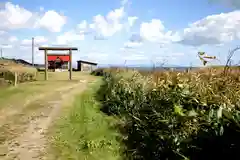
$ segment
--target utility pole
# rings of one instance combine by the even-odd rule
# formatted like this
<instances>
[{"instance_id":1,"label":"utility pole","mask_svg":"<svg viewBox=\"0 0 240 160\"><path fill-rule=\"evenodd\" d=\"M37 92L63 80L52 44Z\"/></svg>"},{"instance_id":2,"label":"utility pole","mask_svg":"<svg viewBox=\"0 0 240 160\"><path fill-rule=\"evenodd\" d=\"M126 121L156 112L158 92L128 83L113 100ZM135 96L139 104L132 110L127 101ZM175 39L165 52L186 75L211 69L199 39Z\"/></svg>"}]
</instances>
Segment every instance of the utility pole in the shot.
<instances>
[{"instance_id":1,"label":"utility pole","mask_svg":"<svg viewBox=\"0 0 240 160\"><path fill-rule=\"evenodd\" d=\"M0 49L1 55L1 59L3 59L3 52L2 48Z\"/></svg>"},{"instance_id":2,"label":"utility pole","mask_svg":"<svg viewBox=\"0 0 240 160\"><path fill-rule=\"evenodd\" d=\"M126 69L127 72L128 70L127 63L127 59L126 61L125 59L124 66Z\"/></svg>"},{"instance_id":3,"label":"utility pole","mask_svg":"<svg viewBox=\"0 0 240 160\"><path fill-rule=\"evenodd\" d=\"M34 36L32 39L32 65L34 68Z\"/></svg>"},{"instance_id":4,"label":"utility pole","mask_svg":"<svg viewBox=\"0 0 240 160\"><path fill-rule=\"evenodd\" d=\"M154 72L156 67L155 63L152 59L150 60L152 64L152 71Z\"/></svg>"}]
</instances>

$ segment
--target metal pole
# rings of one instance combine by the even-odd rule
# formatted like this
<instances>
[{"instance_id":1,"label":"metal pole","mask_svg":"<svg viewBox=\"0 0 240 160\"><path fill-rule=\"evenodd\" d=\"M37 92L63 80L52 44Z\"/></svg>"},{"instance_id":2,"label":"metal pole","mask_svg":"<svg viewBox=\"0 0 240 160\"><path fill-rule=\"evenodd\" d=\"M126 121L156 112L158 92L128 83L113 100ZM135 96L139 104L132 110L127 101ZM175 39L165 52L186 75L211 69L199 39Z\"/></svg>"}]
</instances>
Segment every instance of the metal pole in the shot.
<instances>
[{"instance_id":1,"label":"metal pole","mask_svg":"<svg viewBox=\"0 0 240 160\"><path fill-rule=\"evenodd\" d=\"M32 64L34 68L34 36L32 39Z\"/></svg>"},{"instance_id":2,"label":"metal pole","mask_svg":"<svg viewBox=\"0 0 240 160\"><path fill-rule=\"evenodd\" d=\"M3 52L2 47L0 51L1 51L1 58L3 58Z\"/></svg>"},{"instance_id":3,"label":"metal pole","mask_svg":"<svg viewBox=\"0 0 240 160\"><path fill-rule=\"evenodd\" d=\"M152 71L154 72L156 67L155 64L156 63L152 60L151 59L152 65Z\"/></svg>"},{"instance_id":4,"label":"metal pole","mask_svg":"<svg viewBox=\"0 0 240 160\"><path fill-rule=\"evenodd\" d=\"M70 63L69 75L69 79L72 80L72 50L70 48L69 53L70 58L69 65Z\"/></svg>"}]
</instances>

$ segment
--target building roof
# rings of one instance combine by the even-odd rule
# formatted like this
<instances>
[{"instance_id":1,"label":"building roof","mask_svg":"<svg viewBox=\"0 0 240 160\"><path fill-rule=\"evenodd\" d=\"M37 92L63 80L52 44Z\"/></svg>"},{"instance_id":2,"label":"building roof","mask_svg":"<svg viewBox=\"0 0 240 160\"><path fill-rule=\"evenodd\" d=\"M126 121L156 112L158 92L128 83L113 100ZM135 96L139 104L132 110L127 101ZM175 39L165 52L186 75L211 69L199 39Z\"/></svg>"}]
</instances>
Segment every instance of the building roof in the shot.
<instances>
[{"instance_id":1,"label":"building roof","mask_svg":"<svg viewBox=\"0 0 240 160\"><path fill-rule=\"evenodd\" d=\"M65 54L66 55L60 54L49 54L51 55L47 55L48 62L49 61L56 61L58 58L62 60L63 61L69 62L70 60L70 56Z\"/></svg>"},{"instance_id":2,"label":"building roof","mask_svg":"<svg viewBox=\"0 0 240 160\"><path fill-rule=\"evenodd\" d=\"M39 47L39 50L48 50L57 51L61 51L74 50L78 50L78 48L74 47Z\"/></svg>"},{"instance_id":3,"label":"building roof","mask_svg":"<svg viewBox=\"0 0 240 160\"><path fill-rule=\"evenodd\" d=\"M81 60L76 61L79 63L83 63L93 65L98 65L96 64L98 63L85 61Z\"/></svg>"},{"instance_id":4,"label":"building roof","mask_svg":"<svg viewBox=\"0 0 240 160\"><path fill-rule=\"evenodd\" d=\"M71 56L69 54L65 54L59 53L60 54L56 53L52 53L54 54L48 53L47 56Z\"/></svg>"}]
</instances>

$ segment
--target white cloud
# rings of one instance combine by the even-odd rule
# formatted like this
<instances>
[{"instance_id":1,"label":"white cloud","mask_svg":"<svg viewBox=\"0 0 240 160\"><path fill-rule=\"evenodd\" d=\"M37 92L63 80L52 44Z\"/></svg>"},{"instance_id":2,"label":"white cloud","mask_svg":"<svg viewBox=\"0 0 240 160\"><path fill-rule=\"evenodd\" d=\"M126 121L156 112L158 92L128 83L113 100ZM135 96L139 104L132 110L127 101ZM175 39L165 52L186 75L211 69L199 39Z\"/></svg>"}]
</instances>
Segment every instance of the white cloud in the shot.
<instances>
[{"instance_id":1,"label":"white cloud","mask_svg":"<svg viewBox=\"0 0 240 160\"><path fill-rule=\"evenodd\" d=\"M138 42L139 43L143 41L143 39L139 34L135 33L133 33L129 39L129 41L134 42Z\"/></svg>"},{"instance_id":2,"label":"white cloud","mask_svg":"<svg viewBox=\"0 0 240 160\"><path fill-rule=\"evenodd\" d=\"M41 11L44 11L44 7L39 7L40 12Z\"/></svg>"},{"instance_id":3,"label":"white cloud","mask_svg":"<svg viewBox=\"0 0 240 160\"><path fill-rule=\"evenodd\" d=\"M9 49L13 47L12 45L6 44L5 45L1 45L1 48L5 49Z\"/></svg>"},{"instance_id":4,"label":"white cloud","mask_svg":"<svg viewBox=\"0 0 240 160\"><path fill-rule=\"evenodd\" d=\"M48 11L44 14L42 18L37 21L36 26L37 27L41 27L46 29L52 32L60 32L62 28L66 23L66 17L61 15L55 11L53 10L49 10L51 11Z\"/></svg>"},{"instance_id":5,"label":"white cloud","mask_svg":"<svg viewBox=\"0 0 240 160\"><path fill-rule=\"evenodd\" d=\"M144 39L153 42L164 43L168 43L174 41L176 41L178 38L178 36L175 32L175 34L171 31L165 31L165 28L161 20L157 19L153 19L149 22L143 22L140 27L140 36Z\"/></svg>"},{"instance_id":6,"label":"white cloud","mask_svg":"<svg viewBox=\"0 0 240 160\"><path fill-rule=\"evenodd\" d=\"M125 48L133 48L141 46L143 44L140 42L135 42L127 41L129 42L125 42L124 45Z\"/></svg>"},{"instance_id":7,"label":"white cloud","mask_svg":"<svg viewBox=\"0 0 240 160\"><path fill-rule=\"evenodd\" d=\"M122 0L121 3L122 6L126 5L129 1L127 0Z\"/></svg>"},{"instance_id":8,"label":"white cloud","mask_svg":"<svg viewBox=\"0 0 240 160\"><path fill-rule=\"evenodd\" d=\"M78 28L81 29L85 29L89 26L88 25L86 20L83 20L79 25L78 23Z\"/></svg>"},{"instance_id":9,"label":"white cloud","mask_svg":"<svg viewBox=\"0 0 240 160\"><path fill-rule=\"evenodd\" d=\"M233 40L240 39L240 11L237 10L232 12L215 15L207 16L207 17L195 22L189 26L189 28L184 29L184 31L182 37L181 43L195 46L207 44L219 44L229 42Z\"/></svg>"},{"instance_id":10,"label":"white cloud","mask_svg":"<svg viewBox=\"0 0 240 160\"><path fill-rule=\"evenodd\" d=\"M104 53L103 53L96 51L92 51L94 52L90 52L85 54L81 54L81 58L80 59L93 62L103 62L110 59L108 59L109 55L110 54Z\"/></svg>"},{"instance_id":11,"label":"white cloud","mask_svg":"<svg viewBox=\"0 0 240 160\"><path fill-rule=\"evenodd\" d=\"M84 34L94 33L95 39L101 39L101 40L112 36L118 32L122 31L125 27L132 27L137 19L139 18L135 16L132 16L126 17L125 5L130 1L126 0L122 0L121 3L121 7L118 8L110 11L105 16L100 14L94 16L92 22L88 22L85 20L82 21L77 27L80 32L84 32ZM100 37L102 38L97 38Z\"/></svg>"},{"instance_id":12,"label":"white cloud","mask_svg":"<svg viewBox=\"0 0 240 160\"><path fill-rule=\"evenodd\" d=\"M48 42L48 38L47 40L44 36L38 36L34 37L34 43L37 45L41 45L47 42ZM27 46L32 45L32 39L24 39L23 41L22 39L21 45Z\"/></svg>"},{"instance_id":13,"label":"white cloud","mask_svg":"<svg viewBox=\"0 0 240 160\"><path fill-rule=\"evenodd\" d=\"M33 13L23 8L18 5L14 5L10 2L6 2L8 3L5 3L5 8L2 10L0 10L0 18L1 22L0 24L0 28L9 29L14 29L25 28L30 26L31 20L33 17Z\"/></svg>"},{"instance_id":14,"label":"white cloud","mask_svg":"<svg viewBox=\"0 0 240 160\"><path fill-rule=\"evenodd\" d=\"M178 52L171 54L171 56L182 56L186 55L182 52Z\"/></svg>"},{"instance_id":15,"label":"white cloud","mask_svg":"<svg viewBox=\"0 0 240 160\"><path fill-rule=\"evenodd\" d=\"M122 8L116 9L114 10L109 12L106 17L105 17L101 15L100 14L95 16L93 19L93 23L91 25L90 23L90 28L94 30L96 33L105 37L109 37L113 35L117 32L123 29L123 24L121 24L121 21L124 15L124 7L120 7Z\"/></svg>"},{"instance_id":16,"label":"white cloud","mask_svg":"<svg viewBox=\"0 0 240 160\"><path fill-rule=\"evenodd\" d=\"M0 31L0 35L6 34L8 32L1 30Z\"/></svg>"},{"instance_id":17,"label":"white cloud","mask_svg":"<svg viewBox=\"0 0 240 160\"><path fill-rule=\"evenodd\" d=\"M76 26L78 27L75 29L76 34L87 35L92 33L92 30L90 30L90 24L87 24L89 23L85 20L82 20L84 21L80 21L82 22Z\"/></svg>"},{"instance_id":18,"label":"white cloud","mask_svg":"<svg viewBox=\"0 0 240 160\"><path fill-rule=\"evenodd\" d=\"M10 36L8 40L10 41L8 42L14 42L18 41L18 38L15 36Z\"/></svg>"},{"instance_id":19,"label":"white cloud","mask_svg":"<svg viewBox=\"0 0 240 160\"><path fill-rule=\"evenodd\" d=\"M132 16L128 17L128 22L131 28L133 26L138 18L139 17L134 16L130 17Z\"/></svg>"},{"instance_id":20,"label":"white cloud","mask_svg":"<svg viewBox=\"0 0 240 160\"><path fill-rule=\"evenodd\" d=\"M144 55L140 54L133 54L131 55L125 56L124 59L129 61L134 60L149 60L149 58Z\"/></svg>"},{"instance_id":21,"label":"white cloud","mask_svg":"<svg viewBox=\"0 0 240 160\"><path fill-rule=\"evenodd\" d=\"M66 44L71 43L75 41L84 40L85 37L84 34L77 34L73 31L68 31L70 32L65 32L65 33L57 37L57 44Z\"/></svg>"},{"instance_id":22,"label":"white cloud","mask_svg":"<svg viewBox=\"0 0 240 160\"><path fill-rule=\"evenodd\" d=\"M54 10L46 11L43 15L39 15L39 13L35 13L28 10L18 5L15 5L10 2L6 2L4 6L4 9L0 10L0 21L1 21L0 25L0 29L4 29L4 30L8 29L12 29L33 28L44 28L52 32L60 32L62 27L66 22L66 17L61 15L55 11ZM43 11L41 8L39 10Z\"/></svg>"},{"instance_id":23,"label":"white cloud","mask_svg":"<svg viewBox=\"0 0 240 160\"><path fill-rule=\"evenodd\" d=\"M121 8L113 10L114 11L110 11L106 17L108 21L109 20L110 22L110 20L114 22L119 20L120 19L124 16L124 7L121 7Z\"/></svg>"}]
</instances>

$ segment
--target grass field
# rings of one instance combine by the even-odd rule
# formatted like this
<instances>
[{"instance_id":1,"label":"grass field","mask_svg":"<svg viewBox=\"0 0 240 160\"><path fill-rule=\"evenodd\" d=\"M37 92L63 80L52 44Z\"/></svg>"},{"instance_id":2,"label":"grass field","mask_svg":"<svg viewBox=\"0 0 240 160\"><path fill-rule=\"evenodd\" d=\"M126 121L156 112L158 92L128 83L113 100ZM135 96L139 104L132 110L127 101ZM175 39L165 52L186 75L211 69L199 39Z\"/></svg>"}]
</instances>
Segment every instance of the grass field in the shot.
<instances>
[{"instance_id":1,"label":"grass field","mask_svg":"<svg viewBox=\"0 0 240 160\"><path fill-rule=\"evenodd\" d=\"M68 80L68 72L58 72L60 73L54 72L48 72L49 78L48 82L44 80L44 73L39 72L38 77L37 76L37 81L30 82L24 83L21 84L16 87L12 86L7 86L1 87L0 92L0 101L1 105L0 108L1 108L5 106L10 102L14 102L13 101L17 103L23 99L27 98L30 94L31 96L35 95L39 95L41 93L46 93L56 89L59 88L79 82L79 80L83 80L88 76L85 73L73 72L73 80L71 81Z\"/></svg>"},{"instance_id":2,"label":"grass field","mask_svg":"<svg viewBox=\"0 0 240 160\"><path fill-rule=\"evenodd\" d=\"M65 107L62 116L56 123L53 128L51 132L52 139L49 140L52 142L51 149L52 154L50 159L55 159L64 160L71 159L78 160L82 159L93 160L114 160L121 159L121 147L118 141L117 142L118 133L113 127L116 121L113 117L109 117L100 111L100 107L94 98L96 91L99 87L99 83L90 86L87 91L82 94L76 96L74 101L73 106Z\"/></svg>"}]
</instances>

